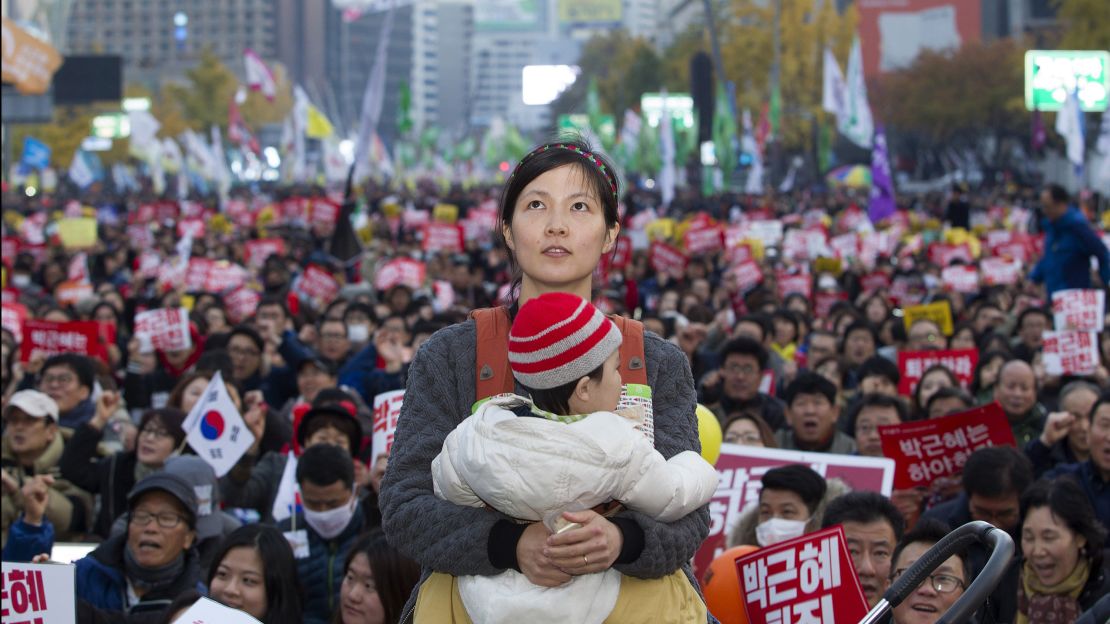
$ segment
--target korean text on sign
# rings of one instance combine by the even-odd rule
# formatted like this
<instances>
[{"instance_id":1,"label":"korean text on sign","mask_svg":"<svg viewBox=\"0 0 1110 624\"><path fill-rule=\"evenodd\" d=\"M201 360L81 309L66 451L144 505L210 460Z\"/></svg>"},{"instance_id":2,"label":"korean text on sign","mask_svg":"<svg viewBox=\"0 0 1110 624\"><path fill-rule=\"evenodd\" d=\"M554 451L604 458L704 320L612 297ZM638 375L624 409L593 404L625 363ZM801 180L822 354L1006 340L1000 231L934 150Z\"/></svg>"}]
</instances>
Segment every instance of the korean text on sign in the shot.
<instances>
[{"instance_id":1,"label":"korean text on sign","mask_svg":"<svg viewBox=\"0 0 1110 624\"><path fill-rule=\"evenodd\" d=\"M852 564L842 527L836 526L825 530L758 550L738 558L736 564L741 587L741 595L749 621L779 624L833 624L837 622L856 621L867 613L867 604Z\"/></svg>"},{"instance_id":2,"label":"korean text on sign","mask_svg":"<svg viewBox=\"0 0 1110 624\"><path fill-rule=\"evenodd\" d=\"M1099 363L1099 354L1098 333L1089 331L1048 331L1043 333L1043 362L1047 374L1055 376L1069 375L1091 375L1097 370Z\"/></svg>"},{"instance_id":3,"label":"korean text on sign","mask_svg":"<svg viewBox=\"0 0 1110 624\"><path fill-rule=\"evenodd\" d=\"M73 565L16 563L4 561L0 573L0 617L5 624L72 624L76 621L75 602L75 569Z\"/></svg>"},{"instance_id":4,"label":"korean text on sign","mask_svg":"<svg viewBox=\"0 0 1110 624\"><path fill-rule=\"evenodd\" d=\"M879 427L883 455L894 460L896 465L894 485L898 490L927 485L939 477L948 477L961 474L968 457L977 449L990 446L1016 446L1013 433L1000 406L996 403L953 415L928 420Z\"/></svg>"},{"instance_id":5,"label":"korean text on sign","mask_svg":"<svg viewBox=\"0 0 1110 624\"><path fill-rule=\"evenodd\" d=\"M1101 290L1087 289L1065 289L1052 294L1052 306L1054 318L1054 326L1057 331L1072 331L1095 332L1103 331L1105 323L1105 292Z\"/></svg>"},{"instance_id":6,"label":"korean text on sign","mask_svg":"<svg viewBox=\"0 0 1110 624\"><path fill-rule=\"evenodd\" d=\"M374 406L372 444L372 461L376 460L379 455L390 452L399 417L404 396L404 390L398 390L375 395Z\"/></svg>"},{"instance_id":7,"label":"korean text on sign","mask_svg":"<svg viewBox=\"0 0 1110 624\"><path fill-rule=\"evenodd\" d=\"M901 378L899 384L899 393L905 396L912 395L925 372L935 365L943 366L953 373L964 389L969 387L973 379L974 371L978 363L979 353L974 349L962 350L930 351L902 351L898 353L898 365Z\"/></svg>"}]
</instances>

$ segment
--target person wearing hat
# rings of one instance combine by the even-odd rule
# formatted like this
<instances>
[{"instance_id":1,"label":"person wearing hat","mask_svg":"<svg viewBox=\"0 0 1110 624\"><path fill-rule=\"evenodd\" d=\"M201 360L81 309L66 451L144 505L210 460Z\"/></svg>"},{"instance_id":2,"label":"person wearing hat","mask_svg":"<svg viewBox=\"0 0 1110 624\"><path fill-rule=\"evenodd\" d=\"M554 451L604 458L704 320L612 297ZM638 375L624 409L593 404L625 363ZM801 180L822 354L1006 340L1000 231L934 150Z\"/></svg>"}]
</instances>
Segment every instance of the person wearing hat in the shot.
<instances>
[{"instance_id":1,"label":"person wearing hat","mask_svg":"<svg viewBox=\"0 0 1110 624\"><path fill-rule=\"evenodd\" d=\"M92 497L57 475L57 468L65 446L57 424L59 415L58 405L50 396L35 390L23 390L13 394L3 413L5 427L0 445L0 463L2 467L2 504L0 510L2 521L2 534L0 542L7 543L9 529L24 511L23 489L25 485L40 476L52 477L45 509L45 516L61 539L76 539L84 534L93 508Z\"/></svg>"},{"instance_id":2,"label":"person wearing hat","mask_svg":"<svg viewBox=\"0 0 1110 624\"><path fill-rule=\"evenodd\" d=\"M127 531L111 537L75 564L78 623L117 619L124 614L157 617L163 613L177 595L189 590L204 591L196 548L198 512L196 493L192 484L179 475L163 471L150 475L139 481L128 497Z\"/></svg>"},{"instance_id":3,"label":"person wearing hat","mask_svg":"<svg viewBox=\"0 0 1110 624\"><path fill-rule=\"evenodd\" d=\"M446 437L441 452L431 464L435 495L456 504L477 507L488 506L510 518L543 523L555 534L578 527L584 519L574 513L619 501L625 508L671 523L707 504L716 489L719 474L697 451L683 451L666 460L640 428L642 415L615 413L623 389L618 357L622 336L617 326L586 300L569 293L545 293L522 305L509 332L508 358L513 375L530 396L500 396L488 400ZM467 575L458 578L459 595L473 621L525 621L529 618L578 622L625 621L629 613L617 605L624 575L613 569L594 570L554 589L535 585L519 570L510 569L496 576ZM705 620L705 606L679 569L674 574L649 582L655 588L636 595L640 605L655 596L654 613L681 611L689 617L680 621ZM589 566L589 554L563 563L578 568Z\"/></svg>"},{"instance_id":4,"label":"person wearing hat","mask_svg":"<svg viewBox=\"0 0 1110 624\"><path fill-rule=\"evenodd\" d=\"M311 357L300 362L296 369L296 381L298 396L287 401L280 411L280 415L285 422L292 422L293 409L297 404L312 403L320 391L336 387L338 382L338 370L336 364L331 360L321 357Z\"/></svg>"}]
</instances>

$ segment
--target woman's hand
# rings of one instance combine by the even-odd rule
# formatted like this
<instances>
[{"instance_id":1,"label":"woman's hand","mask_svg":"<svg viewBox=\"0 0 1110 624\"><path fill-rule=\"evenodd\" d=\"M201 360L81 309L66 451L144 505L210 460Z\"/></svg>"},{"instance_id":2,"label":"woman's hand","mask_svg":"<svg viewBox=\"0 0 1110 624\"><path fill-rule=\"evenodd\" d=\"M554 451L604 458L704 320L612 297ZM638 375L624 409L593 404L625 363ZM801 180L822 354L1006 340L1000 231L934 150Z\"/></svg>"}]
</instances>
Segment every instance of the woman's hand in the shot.
<instances>
[{"instance_id":1,"label":"woman's hand","mask_svg":"<svg viewBox=\"0 0 1110 624\"><path fill-rule=\"evenodd\" d=\"M118 392L110 391L103 391L97 401L94 417L89 421L89 425L99 431L103 429L110 419L120 406L120 396Z\"/></svg>"},{"instance_id":2,"label":"woman's hand","mask_svg":"<svg viewBox=\"0 0 1110 624\"><path fill-rule=\"evenodd\" d=\"M244 401L247 408L243 416L245 423L255 439L248 452L255 455L258 451L265 432L267 407L261 391L255 390L246 393L244 397Z\"/></svg>"},{"instance_id":3,"label":"woman's hand","mask_svg":"<svg viewBox=\"0 0 1110 624\"><path fill-rule=\"evenodd\" d=\"M541 587L557 587L570 581L572 577L554 564L551 559L544 552L547 548L547 541L551 535L544 523L533 523L527 527L517 543L516 550L518 565L530 582Z\"/></svg>"},{"instance_id":4,"label":"woman's hand","mask_svg":"<svg viewBox=\"0 0 1110 624\"><path fill-rule=\"evenodd\" d=\"M592 510L575 512L565 512L562 517L569 522L580 524L580 528L549 536L543 553L557 567L566 573L574 576L599 572L609 569L616 561L623 545L623 536L618 527L603 516Z\"/></svg>"}]
</instances>

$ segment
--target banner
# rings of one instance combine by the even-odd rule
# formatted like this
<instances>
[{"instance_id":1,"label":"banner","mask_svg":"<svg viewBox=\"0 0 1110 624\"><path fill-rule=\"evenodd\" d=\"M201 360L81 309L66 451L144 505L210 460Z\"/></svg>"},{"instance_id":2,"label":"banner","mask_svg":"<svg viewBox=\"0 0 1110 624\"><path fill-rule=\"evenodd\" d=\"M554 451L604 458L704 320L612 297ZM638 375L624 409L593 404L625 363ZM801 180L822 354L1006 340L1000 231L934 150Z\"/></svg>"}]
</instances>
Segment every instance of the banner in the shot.
<instances>
[{"instance_id":1,"label":"banner","mask_svg":"<svg viewBox=\"0 0 1110 624\"><path fill-rule=\"evenodd\" d=\"M688 258L683 252L672 246L661 241L652 241L649 250L649 261L654 270L660 273L665 273L677 278L684 276Z\"/></svg>"},{"instance_id":2,"label":"banner","mask_svg":"<svg viewBox=\"0 0 1110 624\"><path fill-rule=\"evenodd\" d=\"M893 459L896 465L894 485L896 489L908 489L916 487L927 487L936 478L960 475L969 455L977 449L990 446L1016 446L1016 442L1007 418L997 402L985 406L956 414L927 420L880 426L879 431L884 456Z\"/></svg>"},{"instance_id":3,"label":"banner","mask_svg":"<svg viewBox=\"0 0 1110 624\"><path fill-rule=\"evenodd\" d=\"M381 291L388 290L400 283L414 290L421 288L424 284L426 273L426 263L407 258L399 258L390 261L377 272L374 284L375 288Z\"/></svg>"},{"instance_id":4,"label":"banner","mask_svg":"<svg viewBox=\"0 0 1110 624\"><path fill-rule=\"evenodd\" d=\"M75 566L55 563L38 564L3 561L0 571L0 615L5 623L18 624L74 624L76 620Z\"/></svg>"},{"instance_id":5,"label":"banner","mask_svg":"<svg viewBox=\"0 0 1110 624\"><path fill-rule=\"evenodd\" d=\"M94 321L80 321L62 322L28 319L23 322L20 361L25 363L40 355L45 358L58 354L70 352L86 355L108 361L107 346L115 341L115 326Z\"/></svg>"},{"instance_id":6,"label":"banner","mask_svg":"<svg viewBox=\"0 0 1110 624\"><path fill-rule=\"evenodd\" d=\"M67 250L86 249L95 246L98 239L97 234L97 222L95 218L64 218L57 221L58 235L62 244Z\"/></svg>"},{"instance_id":7,"label":"banner","mask_svg":"<svg viewBox=\"0 0 1110 624\"><path fill-rule=\"evenodd\" d=\"M162 308L141 312L135 315L135 336L139 341L140 353L150 353L156 351L176 351L188 349L193 346L189 330L189 320L188 311L183 308L166 309Z\"/></svg>"},{"instance_id":8,"label":"banner","mask_svg":"<svg viewBox=\"0 0 1110 624\"><path fill-rule=\"evenodd\" d=\"M217 476L222 477L230 471L255 441L255 437L248 428L231 399L220 372L218 370L206 388L203 395L193 407L182 426L183 430L188 432L186 438L190 447L203 459L212 466Z\"/></svg>"},{"instance_id":9,"label":"banner","mask_svg":"<svg viewBox=\"0 0 1110 624\"><path fill-rule=\"evenodd\" d=\"M2 77L4 83L14 83L19 92L26 95L46 93L50 86L54 74L63 62L63 58L55 48L48 43L36 37L4 15L2 22ZM7 13L7 3L4 11Z\"/></svg>"},{"instance_id":10,"label":"banner","mask_svg":"<svg viewBox=\"0 0 1110 624\"><path fill-rule=\"evenodd\" d=\"M1068 331L1046 331L1043 335L1043 363L1047 374L1052 376L1075 375L1084 376L1094 374L1099 366L1099 347L1098 334L1094 332Z\"/></svg>"},{"instance_id":11,"label":"banner","mask_svg":"<svg viewBox=\"0 0 1110 624\"><path fill-rule=\"evenodd\" d=\"M855 571L842 526L833 527L760 549L739 557L736 564L748 622L813 623L857 622L868 613L868 604Z\"/></svg>"},{"instance_id":12,"label":"banner","mask_svg":"<svg viewBox=\"0 0 1110 624\"><path fill-rule=\"evenodd\" d=\"M960 350L902 351L898 352L898 366L901 377L899 385L899 393L905 396L912 396L925 371L935 365L943 366L953 373L964 389L968 389L973 381L974 371L978 363L979 355L978 349Z\"/></svg>"},{"instance_id":13,"label":"banner","mask_svg":"<svg viewBox=\"0 0 1110 624\"><path fill-rule=\"evenodd\" d=\"M1057 331L1069 331L1100 332L1104 330L1105 316L1105 294L1104 290L1086 289L1067 289L1054 292L1052 296L1052 306L1054 318L1054 326Z\"/></svg>"},{"instance_id":14,"label":"banner","mask_svg":"<svg viewBox=\"0 0 1110 624\"><path fill-rule=\"evenodd\" d=\"M934 303L904 307L903 319L907 334L915 321L921 319L928 319L936 323L944 335L951 336L954 329L951 307L948 301L939 301Z\"/></svg>"},{"instance_id":15,"label":"banner","mask_svg":"<svg viewBox=\"0 0 1110 624\"><path fill-rule=\"evenodd\" d=\"M700 578L714 558L725 550L726 534L733 529L744 507L758 502L762 476L770 468L791 464L808 465L824 478L838 478L843 480L854 490L876 491L888 497L892 490L895 465L891 459L739 446L725 443L715 466L721 476L718 487L710 503L711 525L709 534L695 555L694 562L695 576Z\"/></svg>"},{"instance_id":16,"label":"banner","mask_svg":"<svg viewBox=\"0 0 1110 624\"><path fill-rule=\"evenodd\" d=\"M444 251L454 253L460 252L464 250L463 230L461 226L454 224L449 224L433 222L425 226L424 233L423 249L427 252L440 252Z\"/></svg>"},{"instance_id":17,"label":"banner","mask_svg":"<svg viewBox=\"0 0 1110 624\"><path fill-rule=\"evenodd\" d=\"M405 390L397 390L376 395L374 401L372 444L372 449L370 465L372 466L378 457L384 453L390 453L404 397Z\"/></svg>"}]
</instances>

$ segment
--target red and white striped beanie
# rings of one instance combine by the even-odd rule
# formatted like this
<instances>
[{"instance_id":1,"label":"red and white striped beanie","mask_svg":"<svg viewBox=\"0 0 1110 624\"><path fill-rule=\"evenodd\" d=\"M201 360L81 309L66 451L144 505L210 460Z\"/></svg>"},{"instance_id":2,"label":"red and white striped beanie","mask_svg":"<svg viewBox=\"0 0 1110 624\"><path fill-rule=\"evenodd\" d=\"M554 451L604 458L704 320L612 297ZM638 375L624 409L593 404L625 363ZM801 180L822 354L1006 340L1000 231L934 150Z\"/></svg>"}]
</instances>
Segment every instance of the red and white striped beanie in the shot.
<instances>
[{"instance_id":1,"label":"red and white striped beanie","mask_svg":"<svg viewBox=\"0 0 1110 624\"><path fill-rule=\"evenodd\" d=\"M515 378L524 386L535 389L551 389L576 381L597 369L621 345L622 337L618 327L589 302L575 295L564 293L548 293L531 299L521 306L514 320L509 334L508 357Z\"/></svg>"}]
</instances>

